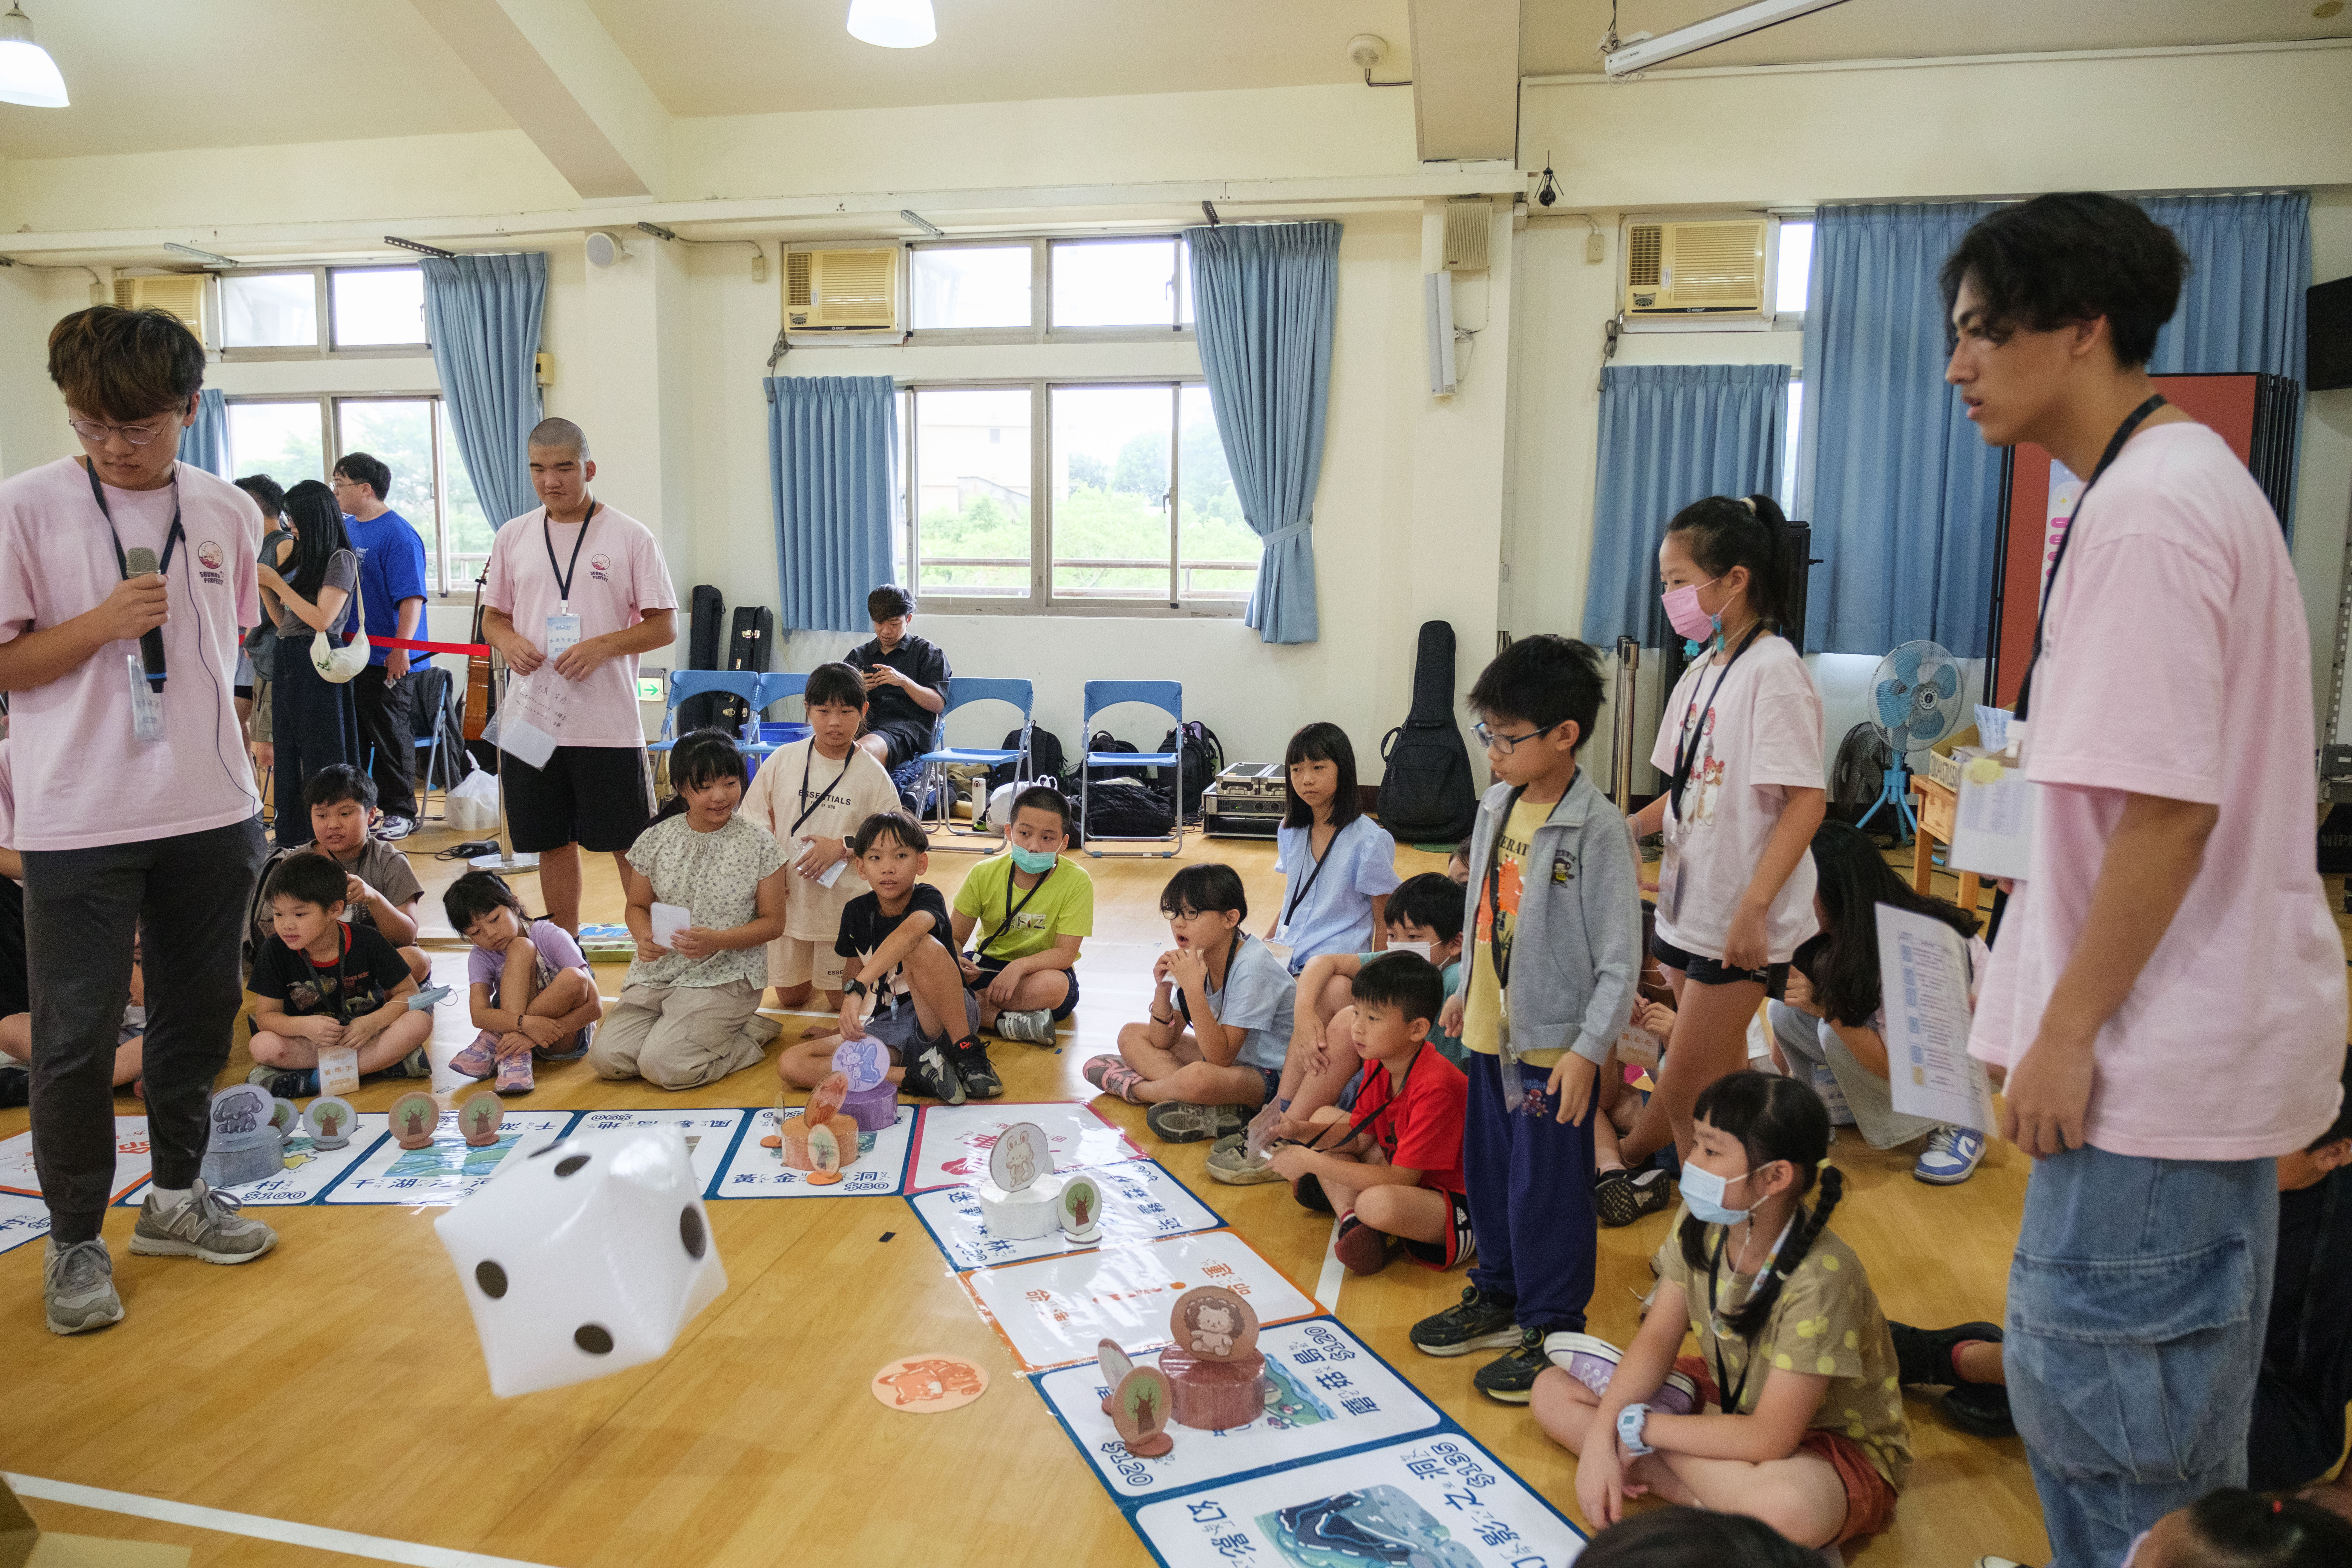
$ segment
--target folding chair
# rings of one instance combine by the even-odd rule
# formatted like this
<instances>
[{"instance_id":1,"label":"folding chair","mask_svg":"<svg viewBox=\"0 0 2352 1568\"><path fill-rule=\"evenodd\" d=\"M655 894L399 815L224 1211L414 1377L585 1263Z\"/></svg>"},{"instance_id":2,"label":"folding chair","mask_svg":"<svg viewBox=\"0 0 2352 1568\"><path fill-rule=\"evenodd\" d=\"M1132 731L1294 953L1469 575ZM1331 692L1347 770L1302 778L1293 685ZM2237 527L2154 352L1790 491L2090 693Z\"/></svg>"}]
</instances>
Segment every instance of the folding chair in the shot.
<instances>
[{"instance_id":1,"label":"folding chair","mask_svg":"<svg viewBox=\"0 0 2352 1568\"><path fill-rule=\"evenodd\" d=\"M1156 851L1129 852L1171 858L1181 852L1183 842L1181 748L1172 753L1081 752L1081 824L1087 850L1091 858L1104 858L1098 844L1106 842L1166 843L1169 847ZM1163 836L1098 836L1094 828L1090 805L1091 773L1096 767L1156 767L1173 778L1171 834ZM1139 703L1170 713L1177 730L1183 724L1181 683L1172 681L1090 681L1084 683L1081 731L1090 744L1097 714L1122 703Z\"/></svg>"},{"instance_id":2,"label":"folding chair","mask_svg":"<svg viewBox=\"0 0 2352 1568\"><path fill-rule=\"evenodd\" d=\"M935 724L932 750L915 760L925 766L923 789L936 803L937 817L924 819L924 827L935 836L933 848L992 855L1006 843L1003 836L983 833L978 817L970 830L956 828L945 783L945 768L956 764L994 767L1009 763L1016 764L1016 778L1028 777L1034 692L1028 679L956 677L952 679L949 700ZM945 722L949 715L980 700L1002 702L1020 711L1018 748L952 748L946 745ZM971 845L938 842L941 839L973 838L984 841Z\"/></svg>"},{"instance_id":3,"label":"folding chair","mask_svg":"<svg viewBox=\"0 0 2352 1568\"><path fill-rule=\"evenodd\" d=\"M424 754L425 766L422 784L417 790L420 821L425 817L424 808L436 786L443 790L446 815L446 792L453 781L443 776L445 755L452 771L457 765L457 757L462 750L462 730L456 727L450 709L452 680L449 671L428 662L417 668L412 704L415 750ZM449 744L445 752L445 737Z\"/></svg>"},{"instance_id":4,"label":"folding chair","mask_svg":"<svg viewBox=\"0 0 2352 1568\"><path fill-rule=\"evenodd\" d=\"M758 672L743 671L688 669L671 671L660 738L648 743L647 750L657 754L673 750L677 739L673 731L679 703L694 696L716 693L736 696L750 705L755 701L761 677Z\"/></svg>"},{"instance_id":5,"label":"folding chair","mask_svg":"<svg viewBox=\"0 0 2352 1568\"><path fill-rule=\"evenodd\" d=\"M793 742L792 738L775 742L765 742L759 728L769 708L775 702L803 696L808 678L805 672L765 672L758 674L756 689L750 702L751 715L747 724L747 732L740 748L748 758L763 757Z\"/></svg>"}]
</instances>

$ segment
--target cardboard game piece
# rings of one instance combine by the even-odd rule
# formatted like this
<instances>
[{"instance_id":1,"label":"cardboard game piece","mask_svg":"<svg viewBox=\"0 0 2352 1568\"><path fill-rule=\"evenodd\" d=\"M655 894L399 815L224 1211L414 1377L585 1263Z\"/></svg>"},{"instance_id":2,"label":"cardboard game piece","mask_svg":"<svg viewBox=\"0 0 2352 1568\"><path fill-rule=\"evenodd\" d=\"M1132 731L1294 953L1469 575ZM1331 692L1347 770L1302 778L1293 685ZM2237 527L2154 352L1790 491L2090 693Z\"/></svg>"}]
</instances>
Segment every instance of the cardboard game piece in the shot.
<instances>
[{"instance_id":1,"label":"cardboard game piece","mask_svg":"<svg viewBox=\"0 0 2352 1568\"><path fill-rule=\"evenodd\" d=\"M1096 1180L1080 1172L1070 1176L1063 1185L1058 1203L1058 1218L1066 1237L1074 1242L1092 1242L1099 1238L1102 1193Z\"/></svg>"},{"instance_id":2,"label":"cardboard game piece","mask_svg":"<svg viewBox=\"0 0 2352 1568\"><path fill-rule=\"evenodd\" d=\"M292 1136L300 1124L301 1111L295 1102L283 1097L276 1097L273 1101L270 1123L278 1132L281 1142Z\"/></svg>"},{"instance_id":3,"label":"cardboard game piece","mask_svg":"<svg viewBox=\"0 0 2352 1568\"><path fill-rule=\"evenodd\" d=\"M1003 1130L988 1153L989 1179L980 1184L977 1193L985 1228L992 1237L1003 1239L1028 1239L1048 1235L1062 1226L1061 1181L1055 1176L1052 1152L1044 1130L1032 1122L1017 1122Z\"/></svg>"},{"instance_id":4,"label":"cardboard game piece","mask_svg":"<svg viewBox=\"0 0 2352 1568\"><path fill-rule=\"evenodd\" d=\"M879 1041L868 1037L860 1040L844 1042L832 1058L833 1070L845 1079L847 1090L843 1108L862 1131L877 1131L894 1123L898 1110L898 1089L888 1079L888 1053Z\"/></svg>"},{"instance_id":5,"label":"cardboard game piece","mask_svg":"<svg viewBox=\"0 0 2352 1568\"><path fill-rule=\"evenodd\" d=\"M841 1169L843 1155L842 1144L828 1123L821 1121L808 1128L808 1150L811 1164L808 1179L814 1185L837 1185L843 1179ZM852 1159L855 1153L854 1139L850 1146Z\"/></svg>"},{"instance_id":6,"label":"cardboard game piece","mask_svg":"<svg viewBox=\"0 0 2352 1568\"><path fill-rule=\"evenodd\" d=\"M266 1178L283 1170L283 1139L275 1120L278 1101L257 1086L241 1083L218 1091L211 1100L209 1140L199 1173L209 1187L226 1188Z\"/></svg>"},{"instance_id":7,"label":"cardboard game piece","mask_svg":"<svg viewBox=\"0 0 2352 1568\"><path fill-rule=\"evenodd\" d=\"M990 1179L1002 1190L1011 1194L1026 1189L1042 1175L1052 1173L1055 1164L1044 1130L1034 1123L1024 1121L1008 1126L999 1134L991 1150L988 1163Z\"/></svg>"},{"instance_id":8,"label":"cardboard game piece","mask_svg":"<svg viewBox=\"0 0 2352 1568\"><path fill-rule=\"evenodd\" d=\"M1169 1379L1155 1367L1138 1367L1129 1372L1113 1390L1111 1415L1126 1451L1138 1457L1151 1458L1164 1456L1173 1448L1173 1439L1165 1429L1173 1403Z\"/></svg>"},{"instance_id":9,"label":"cardboard game piece","mask_svg":"<svg viewBox=\"0 0 2352 1568\"><path fill-rule=\"evenodd\" d=\"M495 1092L484 1091L468 1100L459 1112L459 1125L468 1146L478 1148L488 1147L497 1143L499 1128L504 1117L503 1105Z\"/></svg>"},{"instance_id":10,"label":"cardboard game piece","mask_svg":"<svg viewBox=\"0 0 2352 1568\"><path fill-rule=\"evenodd\" d=\"M1133 1362L1115 1340L1105 1338L1098 1344L1097 1362L1107 1392L1100 1402L1105 1415L1110 1415L1116 1406L1118 1391L1127 1376L1135 1369Z\"/></svg>"},{"instance_id":11,"label":"cardboard game piece","mask_svg":"<svg viewBox=\"0 0 2352 1568\"><path fill-rule=\"evenodd\" d=\"M313 1148L322 1152L342 1149L350 1142L357 1114L349 1102L337 1096L329 1094L316 1098L303 1115L303 1121L310 1131Z\"/></svg>"},{"instance_id":12,"label":"cardboard game piece","mask_svg":"<svg viewBox=\"0 0 2352 1568\"><path fill-rule=\"evenodd\" d=\"M420 1150L430 1146L439 1121L440 1110L431 1094L422 1091L410 1091L396 1100L390 1110L390 1125L399 1147L404 1150Z\"/></svg>"},{"instance_id":13,"label":"cardboard game piece","mask_svg":"<svg viewBox=\"0 0 2352 1568\"><path fill-rule=\"evenodd\" d=\"M356 1047L320 1045L316 1050L318 1077L321 1093L340 1097L358 1093L361 1081Z\"/></svg>"},{"instance_id":14,"label":"cardboard game piece","mask_svg":"<svg viewBox=\"0 0 2352 1568\"><path fill-rule=\"evenodd\" d=\"M1175 1342L1160 1357L1160 1365L1172 1389L1172 1418L1181 1425L1213 1431L1248 1425L1264 1412L1266 1395L1265 1358L1255 1347L1259 1329L1255 1314L1244 1297L1221 1287L1202 1287L1188 1291L1177 1300L1171 1316L1171 1331Z\"/></svg>"},{"instance_id":15,"label":"cardboard game piece","mask_svg":"<svg viewBox=\"0 0 2352 1568\"><path fill-rule=\"evenodd\" d=\"M839 1072L830 1074L811 1092L809 1100L799 1115L781 1121L776 1135L779 1156L787 1168L832 1175L833 1181L814 1184L827 1186L841 1182L843 1170L856 1162L859 1150L858 1123L840 1111L848 1091L848 1079ZM817 1164L814 1146L820 1131L831 1145L828 1165Z\"/></svg>"},{"instance_id":16,"label":"cardboard game piece","mask_svg":"<svg viewBox=\"0 0 2352 1568\"><path fill-rule=\"evenodd\" d=\"M959 1408L979 1398L986 1390L989 1379L985 1369L965 1359L937 1355L901 1359L883 1367L869 1383L869 1390L877 1401L890 1408L919 1414L933 1414Z\"/></svg>"}]
</instances>

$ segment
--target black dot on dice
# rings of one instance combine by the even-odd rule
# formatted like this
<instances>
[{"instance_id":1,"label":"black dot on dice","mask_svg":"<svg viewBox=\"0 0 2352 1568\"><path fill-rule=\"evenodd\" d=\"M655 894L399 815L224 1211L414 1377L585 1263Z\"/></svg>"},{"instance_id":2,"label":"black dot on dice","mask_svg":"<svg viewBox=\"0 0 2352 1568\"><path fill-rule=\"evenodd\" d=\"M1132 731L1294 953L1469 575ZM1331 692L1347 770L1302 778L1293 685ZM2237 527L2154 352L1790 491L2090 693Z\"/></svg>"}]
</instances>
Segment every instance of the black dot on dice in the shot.
<instances>
[{"instance_id":1,"label":"black dot on dice","mask_svg":"<svg viewBox=\"0 0 2352 1568\"><path fill-rule=\"evenodd\" d=\"M501 1266L493 1261L485 1260L476 1265L475 1277L478 1287L485 1295L494 1300L503 1298L509 1288L508 1277Z\"/></svg>"},{"instance_id":2,"label":"black dot on dice","mask_svg":"<svg viewBox=\"0 0 2352 1568\"><path fill-rule=\"evenodd\" d=\"M583 1351L595 1355L608 1354L614 1350L614 1341L609 1331L601 1325L591 1323L580 1326L573 1334L574 1342Z\"/></svg>"},{"instance_id":3,"label":"black dot on dice","mask_svg":"<svg viewBox=\"0 0 2352 1568\"><path fill-rule=\"evenodd\" d=\"M559 1162L553 1169L559 1178L570 1176L590 1163L590 1156L586 1154L572 1154Z\"/></svg>"},{"instance_id":4,"label":"black dot on dice","mask_svg":"<svg viewBox=\"0 0 2352 1568\"><path fill-rule=\"evenodd\" d=\"M704 1256L707 1246L707 1237L703 1217L698 1210L689 1205L681 1210L679 1223L681 1241L688 1255L691 1259L698 1260Z\"/></svg>"}]
</instances>

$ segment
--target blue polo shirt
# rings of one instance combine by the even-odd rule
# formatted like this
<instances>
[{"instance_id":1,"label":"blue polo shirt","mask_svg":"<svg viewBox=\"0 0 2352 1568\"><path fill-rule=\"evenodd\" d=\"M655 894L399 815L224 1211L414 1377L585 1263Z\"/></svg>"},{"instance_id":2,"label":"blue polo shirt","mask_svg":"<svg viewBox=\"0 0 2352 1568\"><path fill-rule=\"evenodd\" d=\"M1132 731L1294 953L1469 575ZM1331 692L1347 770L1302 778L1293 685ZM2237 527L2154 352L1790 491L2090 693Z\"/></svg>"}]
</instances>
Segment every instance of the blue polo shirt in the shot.
<instances>
[{"instance_id":1,"label":"blue polo shirt","mask_svg":"<svg viewBox=\"0 0 2352 1568\"><path fill-rule=\"evenodd\" d=\"M361 585L365 604L367 634L377 637L397 637L399 601L426 596L425 554L423 541L416 529L396 510L387 510L373 520L363 521L346 514L342 521L361 564ZM383 666L391 650L379 647L371 648L370 665Z\"/></svg>"}]
</instances>

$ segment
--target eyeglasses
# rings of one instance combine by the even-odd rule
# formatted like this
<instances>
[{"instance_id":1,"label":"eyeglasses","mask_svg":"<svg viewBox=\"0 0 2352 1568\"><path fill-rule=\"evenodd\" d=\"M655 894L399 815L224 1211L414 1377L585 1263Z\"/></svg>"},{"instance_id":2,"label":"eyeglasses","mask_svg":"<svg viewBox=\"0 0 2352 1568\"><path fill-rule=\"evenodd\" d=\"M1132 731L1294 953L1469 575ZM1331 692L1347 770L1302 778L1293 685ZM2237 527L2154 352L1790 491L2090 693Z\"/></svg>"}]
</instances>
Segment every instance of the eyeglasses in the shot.
<instances>
[{"instance_id":1,"label":"eyeglasses","mask_svg":"<svg viewBox=\"0 0 2352 1568\"><path fill-rule=\"evenodd\" d=\"M102 444L119 433L131 446L142 447L151 444L171 427L168 419L151 425L119 425L69 417L68 424L80 438L94 444Z\"/></svg>"},{"instance_id":2,"label":"eyeglasses","mask_svg":"<svg viewBox=\"0 0 2352 1568\"><path fill-rule=\"evenodd\" d=\"M1521 735L1514 736L1496 734L1483 721L1474 724L1473 729L1482 745L1489 751L1499 750L1506 754L1513 752L1520 745L1546 735L1568 721L1562 721Z\"/></svg>"}]
</instances>

